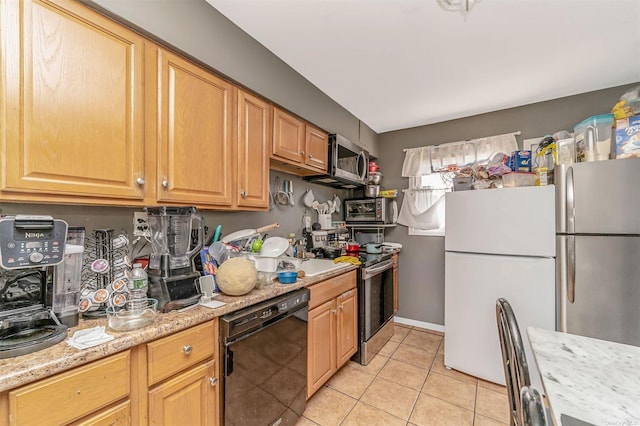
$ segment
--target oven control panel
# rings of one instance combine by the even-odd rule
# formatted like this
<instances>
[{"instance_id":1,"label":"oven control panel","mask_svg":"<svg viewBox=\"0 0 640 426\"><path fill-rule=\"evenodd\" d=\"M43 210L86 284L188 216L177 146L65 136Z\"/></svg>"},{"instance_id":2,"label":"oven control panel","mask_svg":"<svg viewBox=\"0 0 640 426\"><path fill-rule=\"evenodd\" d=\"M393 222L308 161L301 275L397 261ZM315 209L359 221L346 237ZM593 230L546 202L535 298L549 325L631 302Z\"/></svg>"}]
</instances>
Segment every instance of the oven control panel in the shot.
<instances>
[{"instance_id":1,"label":"oven control panel","mask_svg":"<svg viewBox=\"0 0 640 426\"><path fill-rule=\"evenodd\" d=\"M63 261L67 230L67 223L49 216L37 215L39 216L17 215L0 219L0 267L7 269L12 269L56 265Z\"/></svg>"}]
</instances>

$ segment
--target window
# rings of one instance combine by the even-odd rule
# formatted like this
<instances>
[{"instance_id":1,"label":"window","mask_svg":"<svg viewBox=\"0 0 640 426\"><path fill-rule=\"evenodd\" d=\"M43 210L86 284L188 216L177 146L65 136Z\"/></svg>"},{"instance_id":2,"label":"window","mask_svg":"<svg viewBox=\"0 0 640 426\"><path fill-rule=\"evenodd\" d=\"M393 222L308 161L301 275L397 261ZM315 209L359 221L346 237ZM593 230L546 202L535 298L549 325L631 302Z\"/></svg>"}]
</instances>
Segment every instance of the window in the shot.
<instances>
[{"instance_id":1,"label":"window","mask_svg":"<svg viewBox=\"0 0 640 426\"><path fill-rule=\"evenodd\" d=\"M398 219L398 224L408 226L408 235L444 236L445 224L445 194L453 189L452 181L454 174L446 170L456 170L462 167L488 163L491 158L497 153L504 153L508 154L517 149L516 132L470 140L422 147L405 150L405 160L403 164L402 176L410 178L408 188L404 190L404 196Z\"/></svg>"}]
</instances>

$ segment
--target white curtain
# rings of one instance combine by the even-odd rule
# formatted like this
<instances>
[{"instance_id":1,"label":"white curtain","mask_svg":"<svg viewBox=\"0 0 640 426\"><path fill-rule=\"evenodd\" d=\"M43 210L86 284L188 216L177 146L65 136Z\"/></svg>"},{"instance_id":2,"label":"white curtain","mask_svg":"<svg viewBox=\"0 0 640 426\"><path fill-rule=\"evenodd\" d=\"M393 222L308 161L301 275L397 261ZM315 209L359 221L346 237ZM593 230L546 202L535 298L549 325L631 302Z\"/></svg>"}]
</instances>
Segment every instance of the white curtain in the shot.
<instances>
[{"instance_id":1,"label":"white curtain","mask_svg":"<svg viewBox=\"0 0 640 426\"><path fill-rule=\"evenodd\" d=\"M426 175L431 173L431 163L430 156L431 146L427 146L425 147L415 148L406 150L402 171L402 177L410 177Z\"/></svg>"},{"instance_id":2,"label":"white curtain","mask_svg":"<svg viewBox=\"0 0 640 426\"><path fill-rule=\"evenodd\" d=\"M516 132L462 141L409 149L405 150L405 158L402 170L402 177L409 177L410 185L404 192L404 196L398 219L399 224L420 230L444 229L445 207L445 193L450 190L451 185L425 186L424 179L419 178L441 170L446 170L451 164L460 167L476 164L485 164L497 153L509 154L518 149L516 137L521 132Z\"/></svg>"}]
</instances>

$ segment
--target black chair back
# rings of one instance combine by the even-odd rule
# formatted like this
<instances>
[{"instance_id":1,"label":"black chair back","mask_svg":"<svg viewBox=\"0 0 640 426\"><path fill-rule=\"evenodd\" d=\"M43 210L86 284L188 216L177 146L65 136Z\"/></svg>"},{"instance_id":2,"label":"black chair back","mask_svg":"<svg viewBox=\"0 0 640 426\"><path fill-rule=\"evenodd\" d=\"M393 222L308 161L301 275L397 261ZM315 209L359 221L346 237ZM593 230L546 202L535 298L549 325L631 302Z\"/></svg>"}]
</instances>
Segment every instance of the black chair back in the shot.
<instances>
[{"instance_id":1,"label":"black chair back","mask_svg":"<svg viewBox=\"0 0 640 426\"><path fill-rule=\"evenodd\" d=\"M503 361L511 419L511 426L523 425L523 419L520 395L520 391L523 387L531 385L528 367L522 339L517 322L516 318L508 301L503 298L499 298L496 302L496 316Z\"/></svg>"},{"instance_id":2,"label":"black chair back","mask_svg":"<svg viewBox=\"0 0 640 426\"><path fill-rule=\"evenodd\" d=\"M526 386L522 388L520 393L523 425L526 426L547 426L548 424L543 400L541 395L535 387L531 386Z\"/></svg>"}]
</instances>

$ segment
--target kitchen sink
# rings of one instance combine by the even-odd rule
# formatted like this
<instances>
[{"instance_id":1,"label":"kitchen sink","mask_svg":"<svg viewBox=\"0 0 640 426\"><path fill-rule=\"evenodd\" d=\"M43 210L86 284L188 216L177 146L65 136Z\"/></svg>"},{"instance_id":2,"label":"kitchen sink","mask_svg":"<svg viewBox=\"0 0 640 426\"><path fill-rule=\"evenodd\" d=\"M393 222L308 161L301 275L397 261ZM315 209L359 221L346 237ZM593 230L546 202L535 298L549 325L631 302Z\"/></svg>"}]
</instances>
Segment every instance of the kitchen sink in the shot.
<instances>
[{"instance_id":1,"label":"kitchen sink","mask_svg":"<svg viewBox=\"0 0 640 426\"><path fill-rule=\"evenodd\" d=\"M333 260L327 259L309 259L304 261L303 261L299 269L303 270L305 273L305 275L311 277L322 274L339 269L347 267L351 264L347 263L333 263Z\"/></svg>"}]
</instances>

